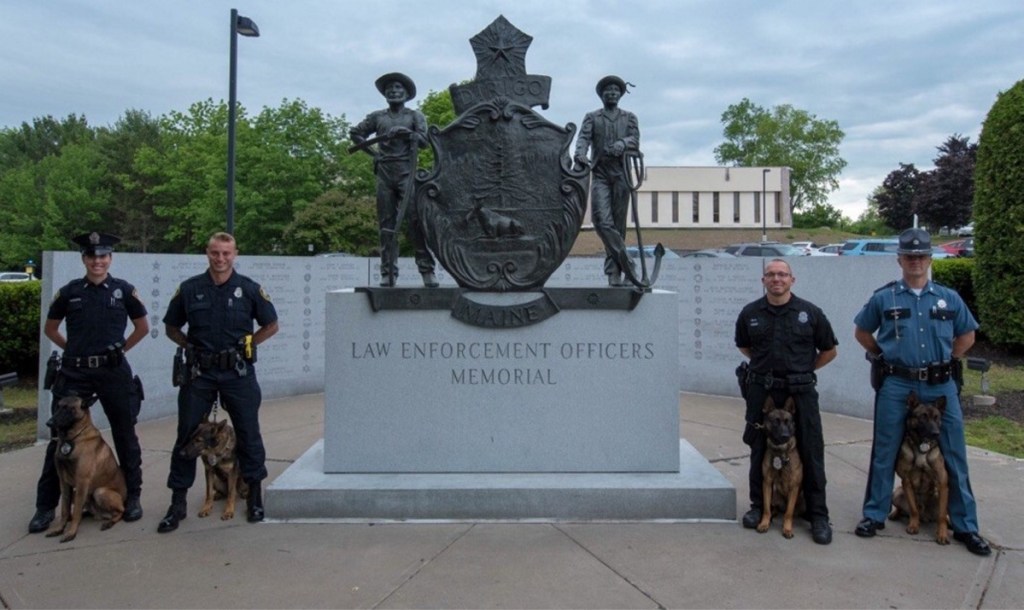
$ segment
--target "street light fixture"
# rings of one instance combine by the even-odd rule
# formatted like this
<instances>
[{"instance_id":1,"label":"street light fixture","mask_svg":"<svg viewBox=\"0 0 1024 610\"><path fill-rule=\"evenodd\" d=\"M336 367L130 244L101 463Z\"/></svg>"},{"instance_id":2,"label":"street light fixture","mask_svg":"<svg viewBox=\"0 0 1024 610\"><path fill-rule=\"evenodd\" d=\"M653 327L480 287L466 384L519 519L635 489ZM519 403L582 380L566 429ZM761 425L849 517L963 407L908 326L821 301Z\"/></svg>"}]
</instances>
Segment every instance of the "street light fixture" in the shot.
<instances>
[{"instance_id":1,"label":"street light fixture","mask_svg":"<svg viewBox=\"0 0 1024 610\"><path fill-rule=\"evenodd\" d=\"M234 231L234 190L235 156L236 90L237 58L237 36L259 37L259 27L249 18L238 15L237 9L231 9L230 38L229 95L228 138L226 231L232 235Z\"/></svg>"},{"instance_id":2,"label":"street light fixture","mask_svg":"<svg viewBox=\"0 0 1024 610\"><path fill-rule=\"evenodd\" d=\"M761 200L762 208L762 235L761 239L762 243L767 242L766 227L766 175L771 171L769 167L762 169L762 196Z\"/></svg>"}]
</instances>

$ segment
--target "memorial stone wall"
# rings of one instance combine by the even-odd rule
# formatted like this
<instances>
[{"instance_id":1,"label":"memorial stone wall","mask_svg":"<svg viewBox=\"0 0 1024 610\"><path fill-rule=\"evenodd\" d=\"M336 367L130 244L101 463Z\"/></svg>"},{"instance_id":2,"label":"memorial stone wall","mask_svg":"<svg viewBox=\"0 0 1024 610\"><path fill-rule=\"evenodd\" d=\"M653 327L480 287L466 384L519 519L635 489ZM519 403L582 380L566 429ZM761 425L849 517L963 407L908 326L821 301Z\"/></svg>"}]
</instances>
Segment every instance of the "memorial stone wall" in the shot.
<instances>
[{"instance_id":1,"label":"memorial stone wall","mask_svg":"<svg viewBox=\"0 0 1024 610\"><path fill-rule=\"evenodd\" d=\"M324 386L325 296L329 290L378 284L377 260L359 257L288 257L239 255L236 269L262 283L271 296L280 316L280 332L260 348L257 370L265 398L323 392ZM760 277L765 260L758 258L665 258L656 287L679 295L679 390L738 397L734 369L742 358L733 344L734 322L743 304L761 296ZM853 340L853 317L874 290L898 276L899 270L894 257L804 257L789 259L797 280L792 291L822 307L834 326L839 342L839 358L818 374L822 410L868 418L872 416L873 395L867 382L868 368L861 349ZM181 281L208 268L205 255L115 253L111 274L135 284L149 312L150 336L129 353L130 364L144 382L146 397L140 419L151 419L175 415L177 390L171 386L171 362L175 347L164 335L162 319L168 303ZM46 311L57 288L85 273L78 252L47 252L44 256L43 292L40 305L40 371L54 346L41 333ZM606 285L600 257L569 257L546 283L553 287L597 287ZM412 259L401 260L399 286L418 284L419 277ZM49 413L49 392L39 391L39 438L46 437L45 421ZM456 286L442 268L437 275L442 286ZM100 426L106 425L101 412L96 413Z\"/></svg>"}]
</instances>

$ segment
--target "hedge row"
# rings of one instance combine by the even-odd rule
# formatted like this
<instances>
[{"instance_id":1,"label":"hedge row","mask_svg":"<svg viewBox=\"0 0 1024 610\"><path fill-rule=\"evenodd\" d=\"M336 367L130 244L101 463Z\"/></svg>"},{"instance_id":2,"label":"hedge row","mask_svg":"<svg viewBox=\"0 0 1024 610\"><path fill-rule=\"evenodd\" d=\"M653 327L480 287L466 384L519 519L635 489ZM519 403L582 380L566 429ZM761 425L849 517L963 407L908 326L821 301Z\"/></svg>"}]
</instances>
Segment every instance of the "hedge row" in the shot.
<instances>
[{"instance_id":1,"label":"hedge row","mask_svg":"<svg viewBox=\"0 0 1024 610\"><path fill-rule=\"evenodd\" d=\"M36 377L38 370L40 294L42 281L10 282L0 283L0 373L17 372L21 378Z\"/></svg>"}]
</instances>

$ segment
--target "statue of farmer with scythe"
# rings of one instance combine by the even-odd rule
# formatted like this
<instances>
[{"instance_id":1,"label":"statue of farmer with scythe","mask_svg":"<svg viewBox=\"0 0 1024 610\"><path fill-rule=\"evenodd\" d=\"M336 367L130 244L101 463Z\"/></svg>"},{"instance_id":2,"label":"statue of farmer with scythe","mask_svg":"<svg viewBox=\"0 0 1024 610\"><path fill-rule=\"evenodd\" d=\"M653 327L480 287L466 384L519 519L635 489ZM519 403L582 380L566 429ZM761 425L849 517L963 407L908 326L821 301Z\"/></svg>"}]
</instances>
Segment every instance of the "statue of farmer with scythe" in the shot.
<instances>
[{"instance_id":1,"label":"statue of farmer with scythe","mask_svg":"<svg viewBox=\"0 0 1024 610\"><path fill-rule=\"evenodd\" d=\"M426 246L422 228L412 201L418 150L427 146L426 131L427 127L424 115L416 110L405 107L405 103L415 97L416 87L412 79L399 72L384 74L375 81L376 87L387 101L389 107L371 113L349 132L353 145L348 151L364 150L374 158L374 173L377 178L377 209L380 233L381 279L380 286L395 287L398 274L398 234L404 219L408 216L407 235L415 249L415 259L425 286L430 288L439 286L434 274L434 260Z\"/></svg>"}]
</instances>

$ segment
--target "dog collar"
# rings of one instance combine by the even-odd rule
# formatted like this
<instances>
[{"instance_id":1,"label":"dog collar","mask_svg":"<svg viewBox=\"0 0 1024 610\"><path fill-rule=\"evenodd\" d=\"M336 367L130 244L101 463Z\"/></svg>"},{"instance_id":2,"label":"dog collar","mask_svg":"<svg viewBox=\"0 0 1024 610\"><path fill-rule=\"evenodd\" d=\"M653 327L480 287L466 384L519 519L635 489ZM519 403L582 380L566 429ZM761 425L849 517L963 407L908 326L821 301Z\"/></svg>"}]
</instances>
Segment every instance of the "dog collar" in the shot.
<instances>
[{"instance_id":1,"label":"dog collar","mask_svg":"<svg viewBox=\"0 0 1024 610\"><path fill-rule=\"evenodd\" d=\"M931 443L929 442L921 442L918 448L921 454L922 453L926 453L930 451L931 447Z\"/></svg>"},{"instance_id":2,"label":"dog collar","mask_svg":"<svg viewBox=\"0 0 1024 610\"><path fill-rule=\"evenodd\" d=\"M789 462L788 458L785 459L779 456L774 456L772 461L772 465L775 470L780 470Z\"/></svg>"},{"instance_id":3,"label":"dog collar","mask_svg":"<svg viewBox=\"0 0 1024 610\"><path fill-rule=\"evenodd\" d=\"M74 448L74 444L69 441L65 441L60 445L58 450L62 456L67 456L71 454Z\"/></svg>"}]
</instances>

